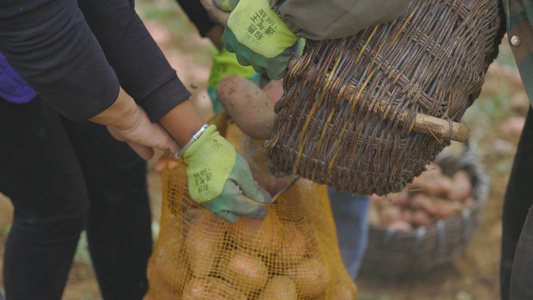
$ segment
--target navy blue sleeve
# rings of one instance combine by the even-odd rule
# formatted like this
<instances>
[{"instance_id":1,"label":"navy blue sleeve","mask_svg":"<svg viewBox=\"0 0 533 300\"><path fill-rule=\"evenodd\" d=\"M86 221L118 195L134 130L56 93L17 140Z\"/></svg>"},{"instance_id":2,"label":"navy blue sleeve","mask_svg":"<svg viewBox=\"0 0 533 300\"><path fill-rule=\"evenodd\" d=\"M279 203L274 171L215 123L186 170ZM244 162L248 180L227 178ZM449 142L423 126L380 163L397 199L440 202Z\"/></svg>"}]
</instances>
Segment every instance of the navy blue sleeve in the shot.
<instances>
[{"instance_id":1,"label":"navy blue sleeve","mask_svg":"<svg viewBox=\"0 0 533 300\"><path fill-rule=\"evenodd\" d=\"M18 73L38 93L63 115L74 120L86 120L106 109L115 101L119 88L118 80L113 70L109 65L103 52L74 0L55 1L51 0L1 0L0 5L0 50L6 57L9 63Z\"/></svg>"},{"instance_id":2,"label":"navy blue sleeve","mask_svg":"<svg viewBox=\"0 0 533 300\"><path fill-rule=\"evenodd\" d=\"M198 30L200 35L205 38L206 34L214 27L218 24L212 21L207 12L199 0L176 0L182 9L186 14L190 20L195 26Z\"/></svg>"},{"instance_id":3,"label":"navy blue sleeve","mask_svg":"<svg viewBox=\"0 0 533 300\"><path fill-rule=\"evenodd\" d=\"M156 121L168 111L188 98L190 94L178 78L176 72L172 69L134 10L133 1L125 0L106 1L101 0L4 0L0 2L0 50L6 57L11 66L46 100L63 115L75 120L86 120L106 109L115 101L120 84L146 111L152 121Z\"/></svg>"},{"instance_id":4,"label":"navy blue sleeve","mask_svg":"<svg viewBox=\"0 0 533 300\"><path fill-rule=\"evenodd\" d=\"M123 88L146 111L151 121L156 121L171 109L190 97L190 93L178 78L176 71L172 69L162 52L149 33L134 9L134 0L78 0L81 9L92 31L98 40L110 64L115 71Z\"/></svg>"}]
</instances>

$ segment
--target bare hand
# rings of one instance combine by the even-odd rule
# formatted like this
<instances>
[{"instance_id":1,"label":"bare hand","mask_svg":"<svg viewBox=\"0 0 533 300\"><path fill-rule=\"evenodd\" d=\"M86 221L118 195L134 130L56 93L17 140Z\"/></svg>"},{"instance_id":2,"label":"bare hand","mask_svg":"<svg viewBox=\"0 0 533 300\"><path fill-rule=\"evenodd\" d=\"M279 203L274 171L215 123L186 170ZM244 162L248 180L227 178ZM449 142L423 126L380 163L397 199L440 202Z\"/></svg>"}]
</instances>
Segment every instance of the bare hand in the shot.
<instances>
[{"instance_id":1,"label":"bare hand","mask_svg":"<svg viewBox=\"0 0 533 300\"><path fill-rule=\"evenodd\" d=\"M127 127L121 127L108 125L107 127L112 136L117 140L127 142L130 147L145 160L152 158L154 154L154 147L164 151L167 154L172 155L178 152L179 146L161 126L157 123L151 123L142 108L138 107L139 112L134 116L135 120L131 120L131 126Z\"/></svg>"}]
</instances>

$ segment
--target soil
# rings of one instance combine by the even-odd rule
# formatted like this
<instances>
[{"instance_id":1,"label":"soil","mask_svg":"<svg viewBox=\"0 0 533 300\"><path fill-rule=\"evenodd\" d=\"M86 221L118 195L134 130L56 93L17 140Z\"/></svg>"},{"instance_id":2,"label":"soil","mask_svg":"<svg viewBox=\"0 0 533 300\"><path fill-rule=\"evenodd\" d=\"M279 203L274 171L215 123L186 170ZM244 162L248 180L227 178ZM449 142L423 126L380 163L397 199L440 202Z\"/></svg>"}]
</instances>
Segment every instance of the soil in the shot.
<instances>
[{"instance_id":1,"label":"soil","mask_svg":"<svg viewBox=\"0 0 533 300\"><path fill-rule=\"evenodd\" d=\"M359 290L357 299L368 300L372 299L389 300L424 300L428 299L443 300L484 300L499 299L499 268L501 233L501 218L502 204L510 168L523 121L529 105L507 45L503 43L500 55L490 69L480 98L468 109L464 119L471 129L470 140L477 145L476 152L491 178L490 197L484 212L481 232L464 252L451 262L423 276L415 276L401 280L380 279L362 272L356 281ZM172 2L162 0L154 2L141 1L137 8L150 31L183 81L193 94L192 99L205 117L209 118L212 114L206 88L211 62L210 56L215 50L208 40L200 38L197 32L189 23L182 11ZM85 259L77 259L73 264L63 299L100 299L98 288L90 262ZM13 212L11 204L7 198L0 194L0 270L2 265L3 250ZM161 198L159 177L153 168L158 156L149 161L149 172L148 176L154 219L156 224L159 217ZM3 286L3 279L0 272L0 291Z\"/></svg>"}]
</instances>

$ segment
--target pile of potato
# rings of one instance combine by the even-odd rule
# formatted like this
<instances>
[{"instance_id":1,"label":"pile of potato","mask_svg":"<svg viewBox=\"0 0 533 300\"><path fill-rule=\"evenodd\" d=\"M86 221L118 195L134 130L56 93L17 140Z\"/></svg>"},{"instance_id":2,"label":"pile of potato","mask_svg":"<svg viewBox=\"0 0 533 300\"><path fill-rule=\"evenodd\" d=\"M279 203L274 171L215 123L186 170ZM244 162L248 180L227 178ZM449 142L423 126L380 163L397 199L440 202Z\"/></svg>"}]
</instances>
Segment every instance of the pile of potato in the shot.
<instances>
[{"instance_id":1,"label":"pile of potato","mask_svg":"<svg viewBox=\"0 0 533 300\"><path fill-rule=\"evenodd\" d=\"M225 230L221 233L220 219L204 209L186 212L191 221L185 233L185 240L180 240L174 231L173 238L164 238L165 244L159 244L154 251L154 268L157 274L151 274L152 279L157 276L168 283L168 294L179 294L183 300L196 299L223 300L253 300L282 299L287 300L308 299L322 296L335 294L335 299L353 299L350 288L341 284L332 284L332 277L327 267L316 250L316 243L302 230L294 224L282 223L275 212L270 212L264 220L257 220L243 217L235 224L227 224Z\"/></svg>"},{"instance_id":2,"label":"pile of potato","mask_svg":"<svg viewBox=\"0 0 533 300\"><path fill-rule=\"evenodd\" d=\"M472 195L472 179L466 171L460 169L455 172L451 177L443 174L440 166L434 162L426 166L427 170L417 177L400 192L390 194L383 196L371 195L371 206L369 214L369 223L375 226L385 227L397 230L408 231L420 226L428 226L436 223L438 220L446 218L467 208L471 208L476 201Z\"/></svg>"}]
</instances>

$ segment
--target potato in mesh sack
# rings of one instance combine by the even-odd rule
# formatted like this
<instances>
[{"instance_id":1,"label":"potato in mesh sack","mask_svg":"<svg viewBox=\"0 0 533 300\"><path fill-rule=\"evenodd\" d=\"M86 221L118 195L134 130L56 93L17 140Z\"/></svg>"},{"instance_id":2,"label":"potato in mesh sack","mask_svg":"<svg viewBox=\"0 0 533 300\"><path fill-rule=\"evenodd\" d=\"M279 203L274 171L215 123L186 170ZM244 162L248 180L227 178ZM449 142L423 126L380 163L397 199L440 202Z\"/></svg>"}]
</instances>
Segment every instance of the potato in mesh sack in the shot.
<instances>
[{"instance_id":1,"label":"potato in mesh sack","mask_svg":"<svg viewBox=\"0 0 533 300\"><path fill-rule=\"evenodd\" d=\"M175 169L162 171L163 195L161 222L161 231L148 264L149 291L144 299L240 299L255 300L278 299L355 299L356 286L345 269L339 252L334 223L326 187L301 178L278 195L276 202L268 206L268 214L263 221L243 217L235 224L226 223L190 198L188 192L185 165L179 164ZM235 126L228 131L228 139L237 145L242 139L242 145L236 148L250 151L251 141L244 139ZM176 161L164 156L162 160Z\"/></svg>"}]
</instances>

